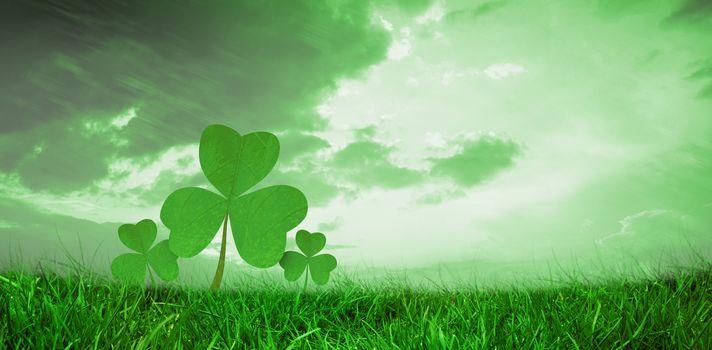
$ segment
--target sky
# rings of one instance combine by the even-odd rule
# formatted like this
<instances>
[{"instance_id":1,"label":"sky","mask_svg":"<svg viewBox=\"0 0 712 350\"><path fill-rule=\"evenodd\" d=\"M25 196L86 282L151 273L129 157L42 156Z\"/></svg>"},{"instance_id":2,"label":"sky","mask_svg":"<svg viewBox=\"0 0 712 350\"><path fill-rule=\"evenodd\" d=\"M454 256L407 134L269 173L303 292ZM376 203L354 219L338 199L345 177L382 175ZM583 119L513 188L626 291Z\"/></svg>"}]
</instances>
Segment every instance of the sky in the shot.
<instances>
[{"instance_id":1,"label":"sky","mask_svg":"<svg viewBox=\"0 0 712 350\"><path fill-rule=\"evenodd\" d=\"M459 276L486 269L494 279L503 272L524 276L560 263L563 269L582 269L611 268L632 261L645 267L690 264L689 255L712 259L712 4L708 0L490 1L210 1L206 2L78 1L6 1L0 7L0 242L0 261L33 264L87 254L97 271L107 271L109 259L128 251L117 238L117 226L149 218L159 223L159 237L169 236L159 217L161 204L173 190L188 186L211 187L199 168L198 143L202 129L213 123L225 124L243 134L264 130L278 135L282 150L275 170L255 188L278 184L293 185L304 192L309 202L308 215L299 227L327 235L327 251L338 258L340 269L374 275L377 270L411 271L416 275L446 269ZM209 266L219 251L219 239L198 257ZM228 263L235 268L243 265L228 234ZM187 258L180 267L191 270L193 262ZM288 248L294 246L294 232L288 233Z\"/></svg>"}]
</instances>

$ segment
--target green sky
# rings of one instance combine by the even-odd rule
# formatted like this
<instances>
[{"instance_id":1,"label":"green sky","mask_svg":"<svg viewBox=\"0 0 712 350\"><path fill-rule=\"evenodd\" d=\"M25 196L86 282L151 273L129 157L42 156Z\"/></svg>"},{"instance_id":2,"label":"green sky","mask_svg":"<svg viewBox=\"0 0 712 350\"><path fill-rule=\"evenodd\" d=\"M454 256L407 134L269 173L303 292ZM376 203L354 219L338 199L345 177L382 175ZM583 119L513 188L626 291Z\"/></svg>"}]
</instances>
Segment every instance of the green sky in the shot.
<instances>
[{"instance_id":1,"label":"green sky","mask_svg":"<svg viewBox=\"0 0 712 350\"><path fill-rule=\"evenodd\" d=\"M310 212L301 227L326 233L330 247L344 269L401 268L423 271L435 266L463 269L508 266L508 271L596 257L611 266L628 256L650 266L689 256L691 248L712 259L712 39L712 2L706 0L492 1L319 1L97 2L17 0L0 4L0 235L3 261L22 259L29 261L61 255L58 238L75 251L81 247L107 260L125 251L115 235L119 224L157 217L164 198L179 186L210 186L200 172L196 148L203 127L221 122L243 133L265 129L278 135L283 149L276 169L260 186L282 183L299 187L309 198ZM234 248L228 250L231 264L241 265ZM215 246L204 253L207 260L218 252Z\"/></svg>"}]
</instances>

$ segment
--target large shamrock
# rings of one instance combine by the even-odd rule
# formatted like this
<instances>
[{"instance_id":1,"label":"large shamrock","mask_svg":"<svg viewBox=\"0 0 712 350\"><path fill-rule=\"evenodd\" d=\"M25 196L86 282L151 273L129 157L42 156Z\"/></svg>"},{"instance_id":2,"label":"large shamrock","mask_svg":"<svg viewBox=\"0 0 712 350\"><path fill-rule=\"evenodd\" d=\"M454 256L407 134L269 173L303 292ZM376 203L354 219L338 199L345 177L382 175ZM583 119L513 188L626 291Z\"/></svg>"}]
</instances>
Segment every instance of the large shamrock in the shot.
<instances>
[{"instance_id":1,"label":"large shamrock","mask_svg":"<svg viewBox=\"0 0 712 350\"><path fill-rule=\"evenodd\" d=\"M203 173L220 194L199 187L189 187L176 190L164 202L160 215L162 221L170 230L169 244L172 251L180 257L191 257L196 255L210 244L219 228L223 224L220 256L212 288L219 288L224 266L226 237L228 218L239 255L250 265L261 268L271 267L278 263L286 247L286 233L295 227L305 218L307 211L307 201L303 193L294 187L283 185L270 186L244 195L242 194L262 180L273 169L279 154L279 142L275 135L267 132L256 132L243 135L224 125L211 125L206 128L201 137L199 149L199 159Z\"/></svg>"},{"instance_id":2,"label":"large shamrock","mask_svg":"<svg viewBox=\"0 0 712 350\"><path fill-rule=\"evenodd\" d=\"M118 233L120 239L125 246L137 252L138 253L128 253L120 255L113 260L111 267L112 274L118 279L131 283L143 283L147 270L149 266L162 280L169 281L175 279L179 273L177 262L177 257L169 248L168 240L164 240L150 248L156 238L157 230L156 224L150 219L140 220L137 224L126 224L119 226Z\"/></svg>"},{"instance_id":3,"label":"large shamrock","mask_svg":"<svg viewBox=\"0 0 712 350\"><path fill-rule=\"evenodd\" d=\"M329 254L325 254L315 255L324 248L326 241L324 234L318 232L310 233L305 230L299 230L296 235L296 242L298 247L304 254L294 251L286 251L279 263L284 270L284 276L289 281L297 281L306 269L307 273L305 279L304 290L306 287L310 273L313 281L318 285L323 285L327 283L329 279L330 272L336 268L337 264L336 258Z\"/></svg>"}]
</instances>

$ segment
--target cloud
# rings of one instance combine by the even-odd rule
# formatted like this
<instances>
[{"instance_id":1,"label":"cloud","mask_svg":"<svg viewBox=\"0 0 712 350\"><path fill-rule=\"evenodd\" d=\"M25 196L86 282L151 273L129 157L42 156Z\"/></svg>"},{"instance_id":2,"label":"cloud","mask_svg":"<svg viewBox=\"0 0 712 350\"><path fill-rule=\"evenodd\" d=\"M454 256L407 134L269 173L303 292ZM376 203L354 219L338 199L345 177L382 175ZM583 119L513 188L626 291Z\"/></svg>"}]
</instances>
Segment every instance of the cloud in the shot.
<instances>
[{"instance_id":1,"label":"cloud","mask_svg":"<svg viewBox=\"0 0 712 350\"><path fill-rule=\"evenodd\" d=\"M318 231L321 232L326 232L333 231L337 229L343 225L343 218L339 216L336 217L332 219L333 220L323 222L318 225Z\"/></svg>"},{"instance_id":2,"label":"cloud","mask_svg":"<svg viewBox=\"0 0 712 350\"><path fill-rule=\"evenodd\" d=\"M375 124L352 130L354 141L337 150L318 141L319 146L313 148L316 152L304 157L288 166L278 167L265 181L262 186L283 183L296 186L304 191L312 206L325 206L335 198L342 196L347 199L354 199L360 191L379 189L393 190L423 185L427 182L435 186L415 201L420 204L438 204L450 199L463 197L465 193L464 188L474 186L490 179L502 171L513 166L515 158L522 154L522 147L512 141L499 138L494 135L478 136L472 133L460 135L448 142L440 133L429 133L425 139L431 149L436 156L423 159L423 168L414 168L398 164L395 158L398 148L377 139L379 131Z\"/></svg>"},{"instance_id":3,"label":"cloud","mask_svg":"<svg viewBox=\"0 0 712 350\"><path fill-rule=\"evenodd\" d=\"M260 187L281 184L285 184L297 187L305 194L311 207L320 207L328 205L331 200L349 191L336 183L325 163L332 146L327 140L317 136L299 132L289 131L278 135L280 142L280 157L275 168L259 186Z\"/></svg>"},{"instance_id":4,"label":"cloud","mask_svg":"<svg viewBox=\"0 0 712 350\"><path fill-rule=\"evenodd\" d=\"M471 187L487 181L499 173L515 165L515 158L521 155L523 150L521 146L510 140L501 139L493 136L484 136L474 139L464 139L459 141L459 150L453 155L443 157L429 158L432 165L430 175L451 178L458 186Z\"/></svg>"},{"instance_id":5,"label":"cloud","mask_svg":"<svg viewBox=\"0 0 712 350\"><path fill-rule=\"evenodd\" d=\"M412 47L410 40L407 38L401 38L400 40L394 41L388 50L387 56L389 59L399 61L410 55Z\"/></svg>"},{"instance_id":6,"label":"cloud","mask_svg":"<svg viewBox=\"0 0 712 350\"><path fill-rule=\"evenodd\" d=\"M712 12L712 1L706 0L687 0L683 5L668 17L668 21L678 21L699 22L708 21Z\"/></svg>"},{"instance_id":7,"label":"cloud","mask_svg":"<svg viewBox=\"0 0 712 350\"><path fill-rule=\"evenodd\" d=\"M500 80L523 73L527 71L520 65L512 63L497 63L487 66L484 71L485 75L494 80Z\"/></svg>"},{"instance_id":8,"label":"cloud","mask_svg":"<svg viewBox=\"0 0 712 350\"><path fill-rule=\"evenodd\" d=\"M437 205L442 203L448 200L464 197L466 195L465 191L461 188L444 188L446 189L441 189L431 192L425 194L419 197L416 201L417 204L424 205Z\"/></svg>"},{"instance_id":9,"label":"cloud","mask_svg":"<svg viewBox=\"0 0 712 350\"><path fill-rule=\"evenodd\" d=\"M171 147L165 151L141 157L115 159L109 166L109 175L98 181L89 189L94 193L111 196L129 201L141 206L161 204L164 199L175 189L188 186L211 187L201 169L198 156L198 142L185 145ZM317 152L328 149L330 145L327 141L319 137L295 131L278 132L280 144L280 156L276 167L262 186L266 184L288 184L299 187L304 191L310 193L311 204L323 205L338 194L339 188L323 181L320 174L316 173L310 165L317 161Z\"/></svg>"},{"instance_id":10,"label":"cloud","mask_svg":"<svg viewBox=\"0 0 712 350\"><path fill-rule=\"evenodd\" d=\"M712 245L712 241L708 234L710 227L709 214L712 214L712 210L706 210L705 216L697 216L664 209L656 209L642 211L628 216L619 221L620 225L620 231L596 240L597 246L619 249L628 253L660 254L666 251L670 253L672 249L701 249L705 250Z\"/></svg>"},{"instance_id":11,"label":"cloud","mask_svg":"<svg viewBox=\"0 0 712 350\"><path fill-rule=\"evenodd\" d=\"M712 98L712 57L701 61L696 64L696 70L690 75L689 79L696 81L704 81L704 85L698 93L698 97L703 98Z\"/></svg>"},{"instance_id":12,"label":"cloud","mask_svg":"<svg viewBox=\"0 0 712 350\"><path fill-rule=\"evenodd\" d=\"M19 175L24 185L33 189L44 190L56 193L77 190L108 174L108 162L107 158L114 155L117 147L113 133L98 129L93 125L81 120L67 125L59 121L48 120L44 125L36 127L19 135L0 135L0 171L13 172Z\"/></svg>"},{"instance_id":13,"label":"cloud","mask_svg":"<svg viewBox=\"0 0 712 350\"><path fill-rule=\"evenodd\" d=\"M312 165L296 169L288 170L274 170L260 185L260 187L272 185L283 184L293 186L301 190L307 198L310 207L323 207L330 203L330 201L342 194L348 192L348 189L340 185L334 183L333 179L329 175L324 169L311 163Z\"/></svg>"},{"instance_id":14,"label":"cloud","mask_svg":"<svg viewBox=\"0 0 712 350\"><path fill-rule=\"evenodd\" d=\"M100 192L114 192L119 195L123 192L138 189L143 190L152 188L164 174L173 174L175 178L192 176L201 172L198 157L198 144L189 144L187 145L171 147L165 151L154 155L142 157L116 159L109 165L110 175L98 182L97 186Z\"/></svg>"},{"instance_id":15,"label":"cloud","mask_svg":"<svg viewBox=\"0 0 712 350\"><path fill-rule=\"evenodd\" d=\"M412 169L394 164L391 158L394 148L373 140L366 140L362 139L349 144L334 154L328 165L334 167L341 177L363 189L374 188L397 189L415 185L424 180L424 174L420 170Z\"/></svg>"},{"instance_id":16,"label":"cloud","mask_svg":"<svg viewBox=\"0 0 712 350\"><path fill-rule=\"evenodd\" d=\"M416 23L423 25L428 24L432 22L440 22L445 14L442 4L437 3L432 6L424 13L416 18Z\"/></svg>"},{"instance_id":17,"label":"cloud","mask_svg":"<svg viewBox=\"0 0 712 350\"><path fill-rule=\"evenodd\" d=\"M460 9L448 12L445 16L445 21L451 23L461 21L471 21L496 11L505 6L507 3L506 1L496 0L491 1L486 1L477 5L477 6Z\"/></svg>"},{"instance_id":18,"label":"cloud","mask_svg":"<svg viewBox=\"0 0 712 350\"><path fill-rule=\"evenodd\" d=\"M1 39L9 49L0 59L0 146L1 171L19 173L24 184L36 190L71 191L106 175L110 157L129 158L160 152L172 146L195 142L206 124L225 123L244 133L256 130L288 130L311 131L324 128L327 122L314 110L324 95L333 90L340 79L356 76L365 68L384 59L391 40L384 29L372 23L369 3L364 1L329 2L325 1L261 2L257 3L224 1L201 3L183 1L159 4L141 1L101 3L90 1L55 1L50 4L22 1L14 1L3 9ZM120 148L99 134L85 135L79 125L86 120L116 127L116 137L124 141ZM35 158L33 151L38 142L44 142L46 153ZM135 117L121 119L128 109L135 111Z\"/></svg>"},{"instance_id":19,"label":"cloud","mask_svg":"<svg viewBox=\"0 0 712 350\"><path fill-rule=\"evenodd\" d=\"M464 197L465 189L489 180L500 172L514 165L514 159L522 153L521 146L509 140L505 140L492 135L478 137L474 134L463 134L448 142L440 133L430 133L426 139L434 154L442 155L423 159L424 168L414 168L398 164L394 156L398 150L396 146L387 144L377 139L379 129L374 125L352 130L354 141L339 149L320 147L314 149L319 151L288 166L280 167L264 181L263 186L284 183L296 186L304 191L312 206L325 206L335 198L342 196L347 199L354 199L360 191L376 189L393 190L419 186L427 182L433 185L430 192L422 195L416 200L417 203L431 205L438 204L450 199Z\"/></svg>"},{"instance_id":20,"label":"cloud","mask_svg":"<svg viewBox=\"0 0 712 350\"><path fill-rule=\"evenodd\" d=\"M425 180L426 172L397 165L392 158L396 148L375 140L378 131L375 125L352 130L355 140L342 148L335 148L325 140L313 135L291 135L292 143L310 144L311 153L305 153L291 162L280 163L260 186L267 186L277 184L289 184L302 190L308 198L310 206L322 207L341 195L346 199L354 199L359 191L375 189L399 189L419 184Z\"/></svg>"},{"instance_id":21,"label":"cloud","mask_svg":"<svg viewBox=\"0 0 712 350\"><path fill-rule=\"evenodd\" d=\"M278 163L283 165L298 161L300 157L313 157L316 152L328 149L331 147L329 142L317 136L297 131L285 131L287 132L277 134L280 145L280 151Z\"/></svg>"}]
</instances>

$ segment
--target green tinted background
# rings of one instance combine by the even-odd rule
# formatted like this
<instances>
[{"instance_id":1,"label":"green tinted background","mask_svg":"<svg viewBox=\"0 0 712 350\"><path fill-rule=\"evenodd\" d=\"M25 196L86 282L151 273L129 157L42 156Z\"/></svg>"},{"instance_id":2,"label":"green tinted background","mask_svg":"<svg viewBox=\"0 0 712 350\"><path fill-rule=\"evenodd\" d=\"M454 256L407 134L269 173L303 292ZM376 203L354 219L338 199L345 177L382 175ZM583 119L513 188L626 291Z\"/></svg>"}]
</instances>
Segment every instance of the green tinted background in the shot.
<instances>
[{"instance_id":1,"label":"green tinted background","mask_svg":"<svg viewBox=\"0 0 712 350\"><path fill-rule=\"evenodd\" d=\"M390 1L150 2L105 3L66 1L9 1L0 6L0 77L0 261L31 264L67 259L63 247L103 273L113 257L128 252L115 234L119 225L149 218L158 222L161 203L173 190L186 186L210 187L200 171L197 145L204 126L222 122L243 133L265 130L278 135L282 149L276 169L255 188L284 183L300 188L310 201L309 213L301 228L327 234L326 251L338 257L340 269L376 278L386 271L405 271L414 278L435 276L451 282L476 276L493 280L528 279L558 268L604 276L625 273L630 266L649 268L693 264L690 253L712 258L712 58L712 6L709 1ZM180 260L183 280L212 273L220 242L215 242L196 259ZM243 268L230 236L227 275ZM167 230L159 225L158 240L165 239ZM287 248L295 248L292 231Z\"/></svg>"}]
</instances>

